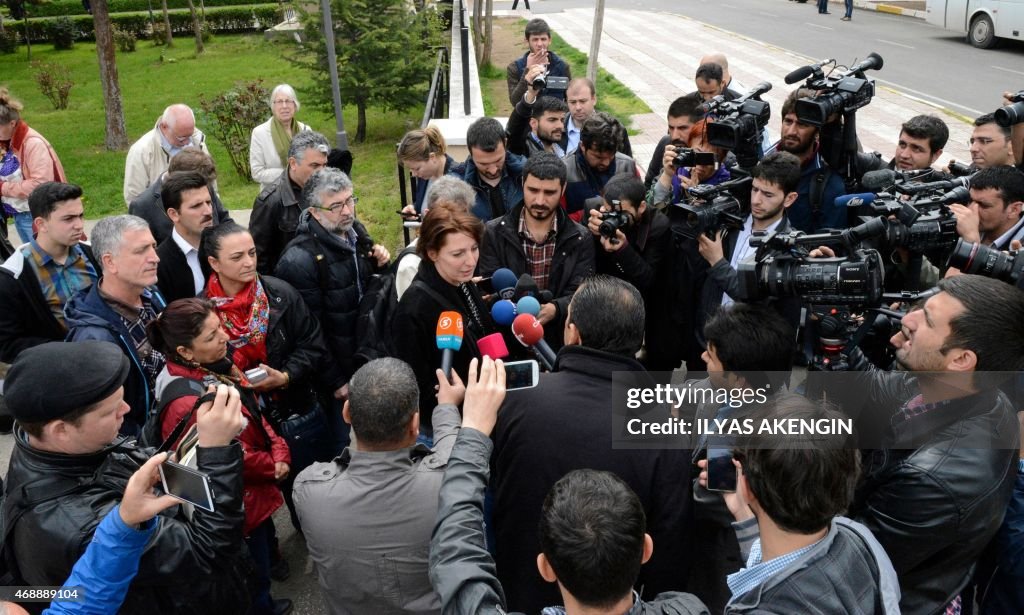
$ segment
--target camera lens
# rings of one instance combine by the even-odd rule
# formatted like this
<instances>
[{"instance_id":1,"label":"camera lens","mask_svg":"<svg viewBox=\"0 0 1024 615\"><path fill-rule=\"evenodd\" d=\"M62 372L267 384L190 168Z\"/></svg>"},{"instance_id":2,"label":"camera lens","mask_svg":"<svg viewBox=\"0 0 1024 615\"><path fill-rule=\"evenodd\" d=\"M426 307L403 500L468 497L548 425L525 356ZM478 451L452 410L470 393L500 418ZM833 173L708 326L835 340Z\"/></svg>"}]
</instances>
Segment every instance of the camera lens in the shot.
<instances>
[{"instance_id":1,"label":"camera lens","mask_svg":"<svg viewBox=\"0 0 1024 615\"><path fill-rule=\"evenodd\" d=\"M1003 127L1009 127L1019 123L1024 122L1024 102L1017 102L1011 105L1002 107L994 112L994 118L997 124Z\"/></svg>"},{"instance_id":2,"label":"camera lens","mask_svg":"<svg viewBox=\"0 0 1024 615\"><path fill-rule=\"evenodd\" d=\"M949 266L958 268L964 273L981 275L1012 283L1020 276L1020 269L1024 264L1024 258L1019 255L1008 254L981 244L965 242L961 239L957 241L949 260Z\"/></svg>"}]
</instances>

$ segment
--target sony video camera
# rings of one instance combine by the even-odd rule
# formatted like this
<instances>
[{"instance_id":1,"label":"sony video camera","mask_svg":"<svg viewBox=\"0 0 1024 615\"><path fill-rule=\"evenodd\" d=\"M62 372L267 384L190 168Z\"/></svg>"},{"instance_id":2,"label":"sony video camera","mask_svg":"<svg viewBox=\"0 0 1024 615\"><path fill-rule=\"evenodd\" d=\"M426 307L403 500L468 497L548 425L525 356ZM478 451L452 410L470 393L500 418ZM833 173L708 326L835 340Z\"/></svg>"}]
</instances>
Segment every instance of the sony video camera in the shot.
<instances>
[{"instance_id":1,"label":"sony video camera","mask_svg":"<svg viewBox=\"0 0 1024 615\"><path fill-rule=\"evenodd\" d=\"M756 85L748 94L733 101L726 101L723 95L719 95L703 105L705 113L715 115L717 119L707 125L708 142L712 145L731 150L739 150L745 146L756 148L760 143L762 132L770 118L770 107L768 102L758 99L761 95L771 90L773 86L768 82L763 82Z\"/></svg>"},{"instance_id":2,"label":"sony video camera","mask_svg":"<svg viewBox=\"0 0 1024 615\"><path fill-rule=\"evenodd\" d=\"M742 190L748 190L753 178L749 176L716 185L697 185L686 190L692 200L687 204L679 203L673 205L666 210L672 231L678 238L695 239L702 233L713 239L720 230L741 228L746 218L740 201L732 192Z\"/></svg>"},{"instance_id":3,"label":"sony video camera","mask_svg":"<svg viewBox=\"0 0 1024 615\"><path fill-rule=\"evenodd\" d=\"M865 70L877 70L883 68L883 58L876 53L870 53L864 61L836 74L824 75L822 67L836 61L827 60L819 64L803 67L792 72L786 78L786 83L791 84L804 78L809 78L804 86L819 92L813 97L796 100L795 112L800 122L816 126L823 126L831 116L851 113L869 104L875 93L875 82L864 75Z\"/></svg>"}]
</instances>

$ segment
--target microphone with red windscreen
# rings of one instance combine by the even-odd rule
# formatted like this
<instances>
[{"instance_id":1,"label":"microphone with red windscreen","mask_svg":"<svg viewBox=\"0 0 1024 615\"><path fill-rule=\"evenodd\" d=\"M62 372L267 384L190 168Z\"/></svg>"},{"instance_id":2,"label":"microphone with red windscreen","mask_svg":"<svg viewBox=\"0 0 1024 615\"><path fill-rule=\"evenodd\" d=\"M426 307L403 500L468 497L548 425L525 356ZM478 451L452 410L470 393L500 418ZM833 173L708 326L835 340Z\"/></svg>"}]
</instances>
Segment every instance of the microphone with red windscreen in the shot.
<instances>
[{"instance_id":1,"label":"microphone with red windscreen","mask_svg":"<svg viewBox=\"0 0 1024 615\"><path fill-rule=\"evenodd\" d=\"M483 357L489 357L494 360L502 359L508 356L509 352L501 333L493 333L479 339L477 343L478 349Z\"/></svg>"},{"instance_id":2,"label":"microphone with red windscreen","mask_svg":"<svg viewBox=\"0 0 1024 615\"><path fill-rule=\"evenodd\" d=\"M450 378L450 373L455 352L461 348L463 336L463 322L461 313L453 311L446 311L441 313L437 323L435 340L437 348L442 351L442 359L441 368L446 378Z\"/></svg>"},{"instance_id":3,"label":"microphone with red windscreen","mask_svg":"<svg viewBox=\"0 0 1024 615\"><path fill-rule=\"evenodd\" d=\"M520 343L533 349L539 360L548 371L553 371L553 365L555 361L555 354L545 340L543 327L536 317L530 314L519 314L512 323L512 332Z\"/></svg>"}]
</instances>

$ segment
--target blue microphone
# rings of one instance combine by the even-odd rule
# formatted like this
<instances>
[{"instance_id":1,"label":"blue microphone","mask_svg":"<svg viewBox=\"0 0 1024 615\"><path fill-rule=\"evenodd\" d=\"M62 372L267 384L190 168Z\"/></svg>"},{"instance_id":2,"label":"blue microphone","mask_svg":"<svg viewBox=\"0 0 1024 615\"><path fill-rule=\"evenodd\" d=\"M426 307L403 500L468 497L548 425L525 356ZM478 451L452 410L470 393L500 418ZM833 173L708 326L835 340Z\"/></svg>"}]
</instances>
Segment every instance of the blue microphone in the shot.
<instances>
[{"instance_id":1,"label":"blue microphone","mask_svg":"<svg viewBox=\"0 0 1024 615\"><path fill-rule=\"evenodd\" d=\"M534 316L538 316L540 309L540 304L538 300L531 296L524 296L516 303L516 314L530 314Z\"/></svg>"},{"instance_id":2,"label":"blue microphone","mask_svg":"<svg viewBox=\"0 0 1024 615\"><path fill-rule=\"evenodd\" d=\"M877 195L873 193L859 193L857 194L851 194L837 197L834 202L836 207L859 207L865 205L870 205L877 197Z\"/></svg>"},{"instance_id":3,"label":"blue microphone","mask_svg":"<svg viewBox=\"0 0 1024 615\"><path fill-rule=\"evenodd\" d=\"M492 275L491 282L495 290L501 299L510 299L514 296L517 279L516 275L510 270L506 268L498 268Z\"/></svg>"},{"instance_id":4,"label":"blue microphone","mask_svg":"<svg viewBox=\"0 0 1024 615\"><path fill-rule=\"evenodd\" d=\"M516 309L516 305L510 300L505 299L497 301L492 307L491 312L492 317L496 324L503 326L510 326L514 320L517 314Z\"/></svg>"}]
</instances>

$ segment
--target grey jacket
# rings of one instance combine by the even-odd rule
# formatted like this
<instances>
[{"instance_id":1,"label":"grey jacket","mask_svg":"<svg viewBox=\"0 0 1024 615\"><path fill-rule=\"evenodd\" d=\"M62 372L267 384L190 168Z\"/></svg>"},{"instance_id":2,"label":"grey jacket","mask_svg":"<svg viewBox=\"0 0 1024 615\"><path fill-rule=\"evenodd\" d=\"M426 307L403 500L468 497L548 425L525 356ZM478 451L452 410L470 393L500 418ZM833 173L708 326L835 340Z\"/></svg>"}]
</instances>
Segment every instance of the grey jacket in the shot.
<instances>
[{"instance_id":1,"label":"grey jacket","mask_svg":"<svg viewBox=\"0 0 1024 615\"><path fill-rule=\"evenodd\" d=\"M440 613L441 603L428 578L428 547L437 512L438 493L446 464L457 434L460 417L455 405L439 405L433 412L435 446L431 451L422 445L385 452L371 452L347 449L331 463L316 463L301 472L295 480L293 497L328 610L332 615L372 613L379 615Z\"/></svg>"},{"instance_id":2,"label":"grey jacket","mask_svg":"<svg viewBox=\"0 0 1024 615\"><path fill-rule=\"evenodd\" d=\"M882 546L864 525L843 517L834 517L827 535L807 553L757 587L735 598L725 609L726 615L745 613L759 614L809 612L820 614L852 614L899 615L900 590L896 573ZM758 536L756 520L750 520L734 524L743 558L747 559L754 541Z\"/></svg>"},{"instance_id":3,"label":"grey jacket","mask_svg":"<svg viewBox=\"0 0 1024 615\"><path fill-rule=\"evenodd\" d=\"M444 615L474 614L479 615L506 614L504 593L497 578L494 560L486 548L483 521L484 491L489 478L489 461L493 447L491 439L475 429L462 429L452 450L439 495L439 507L437 521L430 544L430 578L441 599ZM706 607L693 595L679 592L666 592L647 602L637 599L626 615L711 615Z\"/></svg>"}]
</instances>

